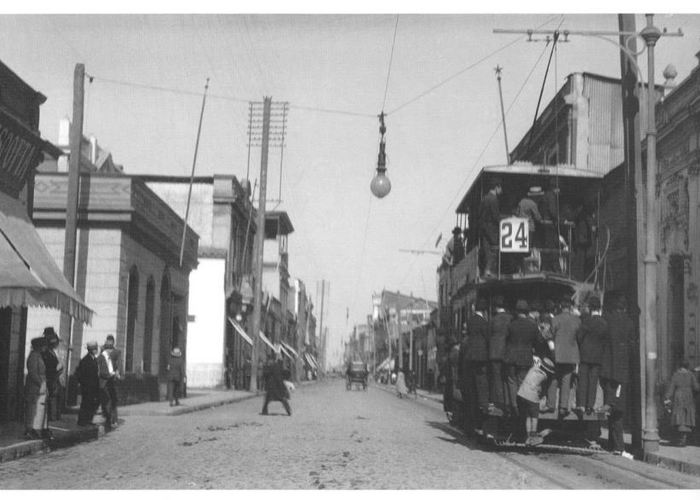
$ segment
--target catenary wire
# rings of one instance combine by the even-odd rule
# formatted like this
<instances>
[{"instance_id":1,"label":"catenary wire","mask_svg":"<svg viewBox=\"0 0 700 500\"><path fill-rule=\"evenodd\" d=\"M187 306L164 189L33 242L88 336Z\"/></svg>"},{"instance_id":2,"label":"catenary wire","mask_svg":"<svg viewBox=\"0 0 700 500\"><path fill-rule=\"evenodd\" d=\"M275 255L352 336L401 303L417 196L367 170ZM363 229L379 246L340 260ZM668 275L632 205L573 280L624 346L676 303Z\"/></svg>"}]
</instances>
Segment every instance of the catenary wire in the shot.
<instances>
[{"instance_id":1,"label":"catenary wire","mask_svg":"<svg viewBox=\"0 0 700 500\"><path fill-rule=\"evenodd\" d=\"M472 173L487 150L498 131L501 126L500 120L487 142L485 146L469 170L465 179L459 187L456 193L440 216L439 221L426 240L420 248L424 248L430 241L434 232L438 229L444 218L464 189L467 183L471 178ZM507 115L518 99L534 72L546 52L547 46L545 46L527 76L505 113ZM406 273L401 281L402 284L412 270L418 257L414 256L410 264Z\"/></svg>"},{"instance_id":2,"label":"catenary wire","mask_svg":"<svg viewBox=\"0 0 700 500\"><path fill-rule=\"evenodd\" d=\"M387 99L390 77L394 52L396 37L399 19L399 15L397 13L396 18L395 27L393 37L388 68L385 86L385 89L383 101L381 109L383 113Z\"/></svg>"}]
</instances>

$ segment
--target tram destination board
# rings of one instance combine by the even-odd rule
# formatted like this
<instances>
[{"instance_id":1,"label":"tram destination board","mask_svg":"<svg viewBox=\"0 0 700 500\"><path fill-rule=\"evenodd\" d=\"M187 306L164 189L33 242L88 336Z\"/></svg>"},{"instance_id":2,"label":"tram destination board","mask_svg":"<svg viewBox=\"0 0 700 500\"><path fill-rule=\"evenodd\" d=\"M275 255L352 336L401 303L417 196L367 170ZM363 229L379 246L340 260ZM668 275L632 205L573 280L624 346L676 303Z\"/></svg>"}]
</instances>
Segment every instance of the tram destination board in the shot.
<instances>
[{"instance_id":1,"label":"tram destination board","mask_svg":"<svg viewBox=\"0 0 700 500\"><path fill-rule=\"evenodd\" d=\"M530 251L529 230L529 222L528 218L512 217L500 220L499 239L499 249L501 253L526 253Z\"/></svg>"}]
</instances>

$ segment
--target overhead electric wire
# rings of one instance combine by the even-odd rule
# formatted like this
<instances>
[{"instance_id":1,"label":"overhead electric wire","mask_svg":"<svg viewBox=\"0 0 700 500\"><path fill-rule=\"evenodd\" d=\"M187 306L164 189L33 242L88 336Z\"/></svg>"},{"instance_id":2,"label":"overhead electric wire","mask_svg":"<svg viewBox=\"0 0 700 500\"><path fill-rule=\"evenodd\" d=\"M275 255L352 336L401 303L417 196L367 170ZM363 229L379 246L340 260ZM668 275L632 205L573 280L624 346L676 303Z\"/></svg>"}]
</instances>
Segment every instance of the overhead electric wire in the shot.
<instances>
[{"instance_id":1,"label":"overhead electric wire","mask_svg":"<svg viewBox=\"0 0 700 500\"><path fill-rule=\"evenodd\" d=\"M388 68L385 86L385 90L384 95L382 106L381 108L382 112L384 111L388 92L390 77L393 59L396 38L397 30L399 20L399 16L397 13L396 18L395 27L393 37Z\"/></svg>"},{"instance_id":2,"label":"overhead electric wire","mask_svg":"<svg viewBox=\"0 0 700 500\"><path fill-rule=\"evenodd\" d=\"M499 122L487 142L485 146L473 164L464 180L458 189L455 195L451 200L444 212L440 216L439 221L435 228L431 231L429 236L420 248L424 248L430 241L434 232L438 229L444 218L460 195L462 194L467 182L471 180L471 175L474 169L478 166L479 162L489 146L502 124ZM545 46L543 50L533 65L526 78L507 109L505 113L507 115L516 102L546 52L547 46ZM401 284L412 270L418 256L414 256L406 274L402 279Z\"/></svg>"},{"instance_id":3,"label":"overhead electric wire","mask_svg":"<svg viewBox=\"0 0 700 500\"><path fill-rule=\"evenodd\" d=\"M463 69L453 74L419 94L413 98L405 102L386 114L390 115L395 113L412 103L424 97L433 91L469 70L475 67L495 55L518 42L522 41L523 37L518 37L475 62ZM553 20L550 18L535 29L541 28Z\"/></svg>"},{"instance_id":4,"label":"overhead electric wire","mask_svg":"<svg viewBox=\"0 0 700 500\"><path fill-rule=\"evenodd\" d=\"M533 122L528 139L528 143L527 150L530 147L534 133L536 123L547 78L553 54L554 54L559 36L559 32L555 30L553 37L553 44L548 61L540 91L533 120Z\"/></svg>"}]
</instances>

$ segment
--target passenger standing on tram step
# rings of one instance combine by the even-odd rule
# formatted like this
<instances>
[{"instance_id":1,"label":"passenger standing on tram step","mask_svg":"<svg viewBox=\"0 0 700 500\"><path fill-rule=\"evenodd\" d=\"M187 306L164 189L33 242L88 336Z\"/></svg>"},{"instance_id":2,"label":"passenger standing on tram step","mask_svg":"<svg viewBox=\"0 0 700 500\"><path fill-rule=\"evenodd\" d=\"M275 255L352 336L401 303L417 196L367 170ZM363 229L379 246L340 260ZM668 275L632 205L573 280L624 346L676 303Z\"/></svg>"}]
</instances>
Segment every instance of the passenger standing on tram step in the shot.
<instances>
[{"instance_id":1,"label":"passenger standing on tram step","mask_svg":"<svg viewBox=\"0 0 700 500\"><path fill-rule=\"evenodd\" d=\"M533 362L533 353L538 334L538 328L527 316L530 308L525 300L521 299L516 302L516 318L511 321L507 327L508 333L506 340L506 350L504 362L507 366L507 396L513 416L518 414L517 403L517 392Z\"/></svg>"},{"instance_id":2,"label":"passenger standing on tram step","mask_svg":"<svg viewBox=\"0 0 700 500\"><path fill-rule=\"evenodd\" d=\"M489 182L489 191L482 200L479 209L479 220L480 242L481 250L485 259L484 272L485 276L492 276L495 272L497 258L496 257L496 248L499 244L499 236L500 210L498 196L502 194L502 182L500 178L492 178Z\"/></svg>"},{"instance_id":3,"label":"passenger standing on tram step","mask_svg":"<svg viewBox=\"0 0 700 500\"><path fill-rule=\"evenodd\" d=\"M464 348L467 371L471 392L474 397L471 404L477 405L479 410L483 413L487 412L489 400L488 372L489 350L489 326L487 314L488 305L485 299L481 298L477 300L474 314L470 316L467 322L467 335L463 342L462 350Z\"/></svg>"},{"instance_id":4,"label":"passenger standing on tram step","mask_svg":"<svg viewBox=\"0 0 700 500\"><path fill-rule=\"evenodd\" d=\"M624 454L625 444L623 438L623 417L626 409L629 392L630 370L630 354L635 351L634 346L635 340L634 325L626 310L626 300L621 297L611 302L611 307L603 316L607 322L610 336L609 348L603 351L601 374L601 381L604 392L604 408L608 414L609 444L611 451L618 454Z\"/></svg>"},{"instance_id":5,"label":"passenger standing on tram step","mask_svg":"<svg viewBox=\"0 0 700 500\"><path fill-rule=\"evenodd\" d=\"M577 336L581 323L580 319L572 313L572 302L570 298L566 297L560 301L561 311L552 321L552 330L554 345L555 377L550 386L547 396L547 411L556 408L557 398L557 389L559 389L559 396L558 413L560 418L564 418L569 412L569 400L573 374L580 359Z\"/></svg>"},{"instance_id":6,"label":"passenger standing on tram step","mask_svg":"<svg viewBox=\"0 0 700 500\"><path fill-rule=\"evenodd\" d=\"M511 314L504 309L504 296L498 295L493 298L493 302L495 307L495 314L490 321L489 356L490 367L489 380L489 414L500 416L506 408L514 405L507 404L505 387L506 381L505 377L506 373L503 362L506 348L506 340L508 333L508 325L513 319Z\"/></svg>"},{"instance_id":7,"label":"passenger standing on tram step","mask_svg":"<svg viewBox=\"0 0 700 500\"><path fill-rule=\"evenodd\" d=\"M601 314L601 303L598 297L592 296L588 301L589 313L582 315L581 326L577 335L580 353L580 360L577 393L577 409L589 415L593 412L604 351L610 349L610 336L607 323Z\"/></svg>"}]
</instances>

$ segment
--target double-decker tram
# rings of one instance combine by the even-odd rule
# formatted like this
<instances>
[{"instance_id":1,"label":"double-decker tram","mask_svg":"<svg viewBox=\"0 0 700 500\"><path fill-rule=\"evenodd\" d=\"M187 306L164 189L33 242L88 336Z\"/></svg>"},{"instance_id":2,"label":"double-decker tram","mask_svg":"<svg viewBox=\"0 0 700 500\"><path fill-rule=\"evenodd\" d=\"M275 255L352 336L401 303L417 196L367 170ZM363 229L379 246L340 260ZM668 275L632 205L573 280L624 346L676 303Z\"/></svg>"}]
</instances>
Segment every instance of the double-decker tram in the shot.
<instances>
[{"instance_id":1,"label":"double-decker tram","mask_svg":"<svg viewBox=\"0 0 700 500\"><path fill-rule=\"evenodd\" d=\"M450 423L481 437L494 446L502 446L598 450L597 440L607 411L594 359L587 355L585 368L580 362L581 322L589 315L599 315L604 304L605 262L611 236L609 230L598 223L602 176L594 172L579 170L569 166L545 167L527 164L483 167L458 207L457 212L468 223L453 235L454 258L449 273L449 308L452 334L447 346L444 408Z\"/></svg>"}]
</instances>

